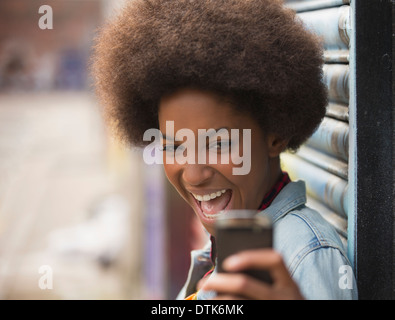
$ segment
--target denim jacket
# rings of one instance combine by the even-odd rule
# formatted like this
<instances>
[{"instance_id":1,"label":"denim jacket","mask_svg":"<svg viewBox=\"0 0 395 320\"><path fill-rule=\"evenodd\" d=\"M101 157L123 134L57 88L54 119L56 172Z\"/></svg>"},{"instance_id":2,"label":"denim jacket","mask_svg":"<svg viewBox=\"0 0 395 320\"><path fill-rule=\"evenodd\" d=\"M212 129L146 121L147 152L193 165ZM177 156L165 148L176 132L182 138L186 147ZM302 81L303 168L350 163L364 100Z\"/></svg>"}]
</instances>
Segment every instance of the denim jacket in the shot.
<instances>
[{"instance_id":1,"label":"denim jacket","mask_svg":"<svg viewBox=\"0 0 395 320\"><path fill-rule=\"evenodd\" d=\"M320 214L306 206L306 190L304 181L291 182L283 188L268 208L258 214L267 215L273 220L274 235L274 247L282 256L291 276L298 285L302 294L306 299L317 300L325 300L334 299L338 300L357 299L357 289L354 275L341 241L336 231ZM210 255L211 244L209 242L204 249L191 251L191 265L186 283L176 299L182 299L195 292L196 284L212 266ZM214 292L199 291L196 299L206 299L215 296Z\"/></svg>"}]
</instances>

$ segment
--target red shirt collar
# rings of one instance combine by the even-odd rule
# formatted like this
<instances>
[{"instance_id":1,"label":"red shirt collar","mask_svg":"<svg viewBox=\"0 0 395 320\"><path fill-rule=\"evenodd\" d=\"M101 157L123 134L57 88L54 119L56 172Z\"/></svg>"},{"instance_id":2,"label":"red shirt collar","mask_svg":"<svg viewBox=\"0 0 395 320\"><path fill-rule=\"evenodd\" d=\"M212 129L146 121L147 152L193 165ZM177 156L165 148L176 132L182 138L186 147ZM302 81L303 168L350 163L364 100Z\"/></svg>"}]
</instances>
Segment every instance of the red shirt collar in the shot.
<instances>
[{"instance_id":1,"label":"red shirt collar","mask_svg":"<svg viewBox=\"0 0 395 320\"><path fill-rule=\"evenodd\" d=\"M291 181L289 176L287 172L282 172L282 174L278 181L276 183L269 192L265 195L261 204L258 209L259 210L261 211L265 209L270 206L270 205L283 188Z\"/></svg>"}]
</instances>

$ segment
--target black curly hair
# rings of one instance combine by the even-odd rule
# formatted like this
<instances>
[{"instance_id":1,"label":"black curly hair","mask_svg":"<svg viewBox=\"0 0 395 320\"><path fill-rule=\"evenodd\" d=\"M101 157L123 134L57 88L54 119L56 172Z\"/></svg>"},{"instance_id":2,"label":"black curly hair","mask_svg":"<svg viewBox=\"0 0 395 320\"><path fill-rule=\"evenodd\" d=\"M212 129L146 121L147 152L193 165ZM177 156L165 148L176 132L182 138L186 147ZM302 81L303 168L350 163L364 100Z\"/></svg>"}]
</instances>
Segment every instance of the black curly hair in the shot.
<instances>
[{"instance_id":1,"label":"black curly hair","mask_svg":"<svg viewBox=\"0 0 395 320\"><path fill-rule=\"evenodd\" d=\"M132 145L144 146L143 135L148 128L158 128L158 108L161 97L183 88L191 88L207 90L231 99L235 108L251 114L258 121L264 132L270 132L289 141L287 148L294 151L314 132L324 116L327 102L327 92L322 80L322 48L320 39L308 32L294 12L283 7L282 2L275 0L130 0L119 13L102 27L96 38L91 68L98 98L104 107L106 115L115 125L118 135Z\"/></svg>"}]
</instances>

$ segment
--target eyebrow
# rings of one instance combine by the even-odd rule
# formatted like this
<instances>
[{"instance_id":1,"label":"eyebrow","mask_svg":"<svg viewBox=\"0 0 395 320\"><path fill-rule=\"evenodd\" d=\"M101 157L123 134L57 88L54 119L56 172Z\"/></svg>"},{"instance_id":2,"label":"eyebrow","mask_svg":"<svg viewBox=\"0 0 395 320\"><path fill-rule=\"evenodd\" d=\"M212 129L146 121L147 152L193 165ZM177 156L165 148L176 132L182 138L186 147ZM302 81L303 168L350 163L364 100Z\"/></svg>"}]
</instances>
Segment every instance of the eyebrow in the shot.
<instances>
[{"instance_id":1,"label":"eyebrow","mask_svg":"<svg viewBox=\"0 0 395 320\"><path fill-rule=\"evenodd\" d=\"M207 129L203 129L207 131L205 132L209 132L206 134L208 138L209 137L210 137L216 134L220 130L225 129L229 131L227 132L230 132L230 128L226 127L221 127L217 129L214 129L215 131L210 130L213 128ZM175 141L174 137L170 137L166 136L163 132L162 135L162 136L164 140L170 140Z\"/></svg>"}]
</instances>

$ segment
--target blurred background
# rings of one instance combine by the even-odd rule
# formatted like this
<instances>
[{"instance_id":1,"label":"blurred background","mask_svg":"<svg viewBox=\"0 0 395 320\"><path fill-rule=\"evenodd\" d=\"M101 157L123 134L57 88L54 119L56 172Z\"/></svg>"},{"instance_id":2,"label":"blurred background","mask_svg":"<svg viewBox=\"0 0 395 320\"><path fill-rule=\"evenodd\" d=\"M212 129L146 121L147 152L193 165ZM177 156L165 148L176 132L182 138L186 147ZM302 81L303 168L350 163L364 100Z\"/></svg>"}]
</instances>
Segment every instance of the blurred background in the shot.
<instances>
[{"instance_id":1,"label":"blurred background","mask_svg":"<svg viewBox=\"0 0 395 320\"><path fill-rule=\"evenodd\" d=\"M185 281L190 263L190 250L201 247L207 239L192 212L168 183L160 165L147 166L142 160L142 151L128 148L117 141L104 125L99 106L94 96L88 69L92 41L98 28L127 0L45 0L52 10L53 29L40 29L39 20L49 12L38 13L43 1L33 0L0 0L0 299L174 299Z\"/></svg>"}]
</instances>

